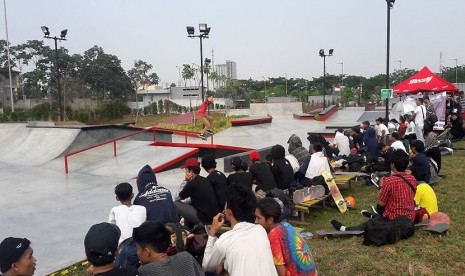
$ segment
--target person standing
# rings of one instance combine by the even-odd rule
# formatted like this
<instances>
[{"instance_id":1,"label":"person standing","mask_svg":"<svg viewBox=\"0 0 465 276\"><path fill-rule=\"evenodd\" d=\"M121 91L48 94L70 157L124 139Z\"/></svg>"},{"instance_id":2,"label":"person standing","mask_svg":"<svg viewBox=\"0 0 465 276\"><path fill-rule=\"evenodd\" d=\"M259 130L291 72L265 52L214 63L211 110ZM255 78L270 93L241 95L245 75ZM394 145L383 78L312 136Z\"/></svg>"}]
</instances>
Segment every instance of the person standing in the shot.
<instances>
[{"instance_id":1,"label":"person standing","mask_svg":"<svg viewBox=\"0 0 465 276\"><path fill-rule=\"evenodd\" d=\"M415 129L414 131L416 135L417 140L424 142L423 130L424 128L424 122L427 116L426 109L423 103L423 98L417 98L416 102L417 106L413 112L412 111L412 115L414 119L415 125Z\"/></svg>"},{"instance_id":2,"label":"person standing","mask_svg":"<svg viewBox=\"0 0 465 276\"><path fill-rule=\"evenodd\" d=\"M208 139L205 135L205 133L213 134L213 132L211 129L211 125L213 121L213 117L207 114L206 113L209 104L215 103L214 102L214 98L211 96L207 96L207 98L202 103L199 107L198 111L197 112L197 119L201 121L204 125L204 128L203 128L199 137L204 140Z\"/></svg>"},{"instance_id":3,"label":"person standing","mask_svg":"<svg viewBox=\"0 0 465 276\"><path fill-rule=\"evenodd\" d=\"M434 124L438 121L438 120L434 107L430 101L429 96L425 95L427 96L424 96L424 103L426 111L427 116L425 121L424 130L424 136L427 137L428 133L432 131L433 131Z\"/></svg>"}]
</instances>

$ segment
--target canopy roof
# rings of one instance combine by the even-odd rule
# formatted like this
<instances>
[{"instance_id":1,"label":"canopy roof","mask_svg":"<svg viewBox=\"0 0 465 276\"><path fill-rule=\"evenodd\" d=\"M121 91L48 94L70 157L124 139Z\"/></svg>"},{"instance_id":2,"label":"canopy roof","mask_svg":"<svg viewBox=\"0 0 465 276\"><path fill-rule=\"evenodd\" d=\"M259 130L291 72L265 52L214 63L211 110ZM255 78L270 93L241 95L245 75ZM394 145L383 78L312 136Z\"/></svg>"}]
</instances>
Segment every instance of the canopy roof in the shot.
<instances>
[{"instance_id":1,"label":"canopy roof","mask_svg":"<svg viewBox=\"0 0 465 276\"><path fill-rule=\"evenodd\" d=\"M443 79L437 75L432 72L425 66L416 74L395 86L393 88L393 94L412 94L420 92L442 92L446 91L457 92L459 91L457 87L451 83Z\"/></svg>"}]
</instances>

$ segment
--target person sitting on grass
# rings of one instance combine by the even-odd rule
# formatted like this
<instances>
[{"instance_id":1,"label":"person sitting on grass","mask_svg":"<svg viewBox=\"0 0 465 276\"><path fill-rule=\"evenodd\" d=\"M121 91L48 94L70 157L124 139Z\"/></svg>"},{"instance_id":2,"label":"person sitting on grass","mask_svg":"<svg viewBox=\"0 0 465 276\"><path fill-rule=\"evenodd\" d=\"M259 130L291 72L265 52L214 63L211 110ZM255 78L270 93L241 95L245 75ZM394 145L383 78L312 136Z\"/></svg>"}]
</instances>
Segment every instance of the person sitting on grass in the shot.
<instances>
[{"instance_id":1,"label":"person sitting on grass","mask_svg":"<svg viewBox=\"0 0 465 276\"><path fill-rule=\"evenodd\" d=\"M178 198L174 203L178 212L184 219L185 226L189 229L193 227L197 223L210 224L213 216L219 212L220 208L216 198L215 192L212 186L206 178L200 175L200 164L197 158L190 158L185 161L185 164L180 167L185 169L185 185L179 193ZM188 198L190 198L190 202L186 202Z\"/></svg>"},{"instance_id":2,"label":"person sitting on grass","mask_svg":"<svg viewBox=\"0 0 465 276\"><path fill-rule=\"evenodd\" d=\"M28 239L22 238L8 237L3 240L0 244L0 272L5 276L30 276L34 275L36 264L36 260L33 255L33 250L30 245L31 243Z\"/></svg>"},{"instance_id":3,"label":"person sitting on grass","mask_svg":"<svg viewBox=\"0 0 465 276\"><path fill-rule=\"evenodd\" d=\"M407 153L406 149L399 133L397 132L393 132L390 137L391 142L392 142L390 147L397 150L402 150Z\"/></svg>"},{"instance_id":4,"label":"person sitting on grass","mask_svg":"<svg viewBox=\"0 0 465 276\"><path fill-rule=\"evenodd\" d=\"M438 204L436 195L434 191L429 184L424 181L426 174L424 168L419 166L415 167L415 166L410 169L412 174L415 178L417 182L417 187L414 200L418 208L417 208L416 212L415 223L421 222L426 214L428 218L432 215L438 211Z\"/></svg>"},{"instance_id":5,"label":"person sitting on grass","mask_svg":"<svg viewBox=\"0 0 465 276\"><path fill-rule=\"evenodd\" d=\"M251 163L249 170L250 174L252 175L253 183L256 184L255 192L261 190L265 192L277 187L270 167L266 162L261 162L259 153L256 151L252 151L249 156Z\"/></svg>"},{"instance_id":6,"label":"person sitting on grass","mask_svg":"<svg viewBox=\"0 0 465 276\"><path fill-rule=\"evenodd\" d=\"M178 222L179 218L175 208L170 190L158 185L153 169L149 165L145 165L138 173L137 182L138 193L134 200L134 205L145 206L147 213L147 220L157 220L163 223Z\"/></svg>"},{"instance_id":7,"label":"person sitting on grass","mask_svg":"<svg viewBox=\"0 0 465 276\"><path fill-rule=\"evenodd\" d=\"M149 221L144 223L139 227L134 229L133 238L136 242L137 254L142 265L138 269L140 276L165 275L181 276L182 275L191 275L195 276L204 275L204 272L194 257L185 251L176 254L171 256L167 256L167 250L171 242L171 237L165 225L157 221Z\"/></svg>"},{"instance_id":8,"label":"person sitting on grass","mask_svg":"<svg viewBox=\"0 0 465 276\"><path fill-rule=\"evenodd\" d=\"M199 108L197 112L197 119L201 121L204 125L204 128L203 128L199 137L204 140L206 140L205 132L206 133L213 134L213 132L211 129L211 125L213 121L213 117L209 116L211 115L206 114L207 109L209 104L211 104L214 102L214 98L211 96L207 96L207 98L202 103L199 107Z\"/></svg>"},{"instance_id":9,"label":"person sitting on grass","mask_svg":"<svg viewBox=\"0 0 465 276\"><path fill-rule=\"evenodd\" d=\"M262 226L247 222L254 220L254 214L256 203L256 198L252 191L241 185L230 185L228 192L228 197L224 209L224 213L218 213L214 218L208 234L208 239L203 259L202 266L206 272L213 272L224 269L232 276L242 276L247 275L262 276L272 276L277 274L274 264L269 241L266 232ZM232 230L222 234L218 239L216 235L226 221L230 222Z\"/></svg>"},{"instance_id":10,"label":"person sitting on grass","mask_svg":"<svg viewBox=\"0 0 465 276\"><path fill-rule=\"evenodd\" d=\"M280 222L281 208L279 204L272 198L267 197L258 201L255 211L255 223L260 225L265 229L268 234L268 238L270 242L274 263L279 276L317 275L317 271L315 262L310 251L310 247L294 228L293 226L286 222Z\"/></svg>"},{"instance_id":11,"label":"person sitting on grass","mask_svg":"<svg viewBox=\"0 0 465 276\"><path fill-rule=\"evenodd\" d=\"M405 172L409 164L409 156L402 150L395 150L392 155L391 167L392 175L381 179L380 184L380 190L378 198L378 204L376 209L376 213L371 213L365 210L362 210L361 214L370 218L383 221L391 221L402 217L406 217L413 223L415 216L414 204L413 204L416 186L416 181L413 176ZM367 221L361 224L353 227L347 227L337 220L332 220L331 223L336 230L343 231L360 230L365 231Z\"/></svg>"},{"instance_id":12,"label":"person sitting on grass","mask_svg":"<svg viewBox=\"0 0 465 276\"><path fill-rule=\"evenodd\" d=\"M463 139L465 136L465 125L462 117L459 113L458 110L454 109L451 113L449 117L450 122L448 123L447 127L451 128L450 132L452 136L453 139Z\"/></svg>"},{"instance_id":13,"label":"person sitting on grass","mask_svg":"<svg viewBox=\"0 0 465 276\"><path fill-rule=\"evenodd\" d=\"M134 195L132 187L129 183L119 183L115 188L116 200L122 204L112 208L110 212L109 219L108 223L116 224L121 231L121 235L119 241L120 245L123 241L132 236L133 228L140 226L145 221L147 216L145 207L137 205L132 205L132 199Z\"/></svg>"},{"instance_id":14,"label":"person sitting on grass","mask_svg":"<svg viewBox=\"0 0 465 276\"><path fill-rule=\"evenodd\" d=\"M379 143L378 145L378 149L379 153L378 162L374 163L372 166L372 170L375 172L389 172L390 170L390 165L392 161L392 155L395 150L394 148L388 146L383 143Z\"/></svg>"},{"instance_id":15,"label":"person sitting on grass","mask_svg":"<svg viewBox=\"0 0 465 276\"><path fill-rule=\"evenodd\" d=\"M248 188L252 190L253 181L251 173L246 171L245 163L240 157L236 156L232 158L231 163L234 173L228 175L227 180L228 185L230 185L234 183L237 184L243 185ZM224 207L224 204L223 206L220 207Z\"/></svg>"},{"instance_id":16,"label":"person sitting on grass","mask_svg":"<svg viewBox=\"0 0 465 276\"><path fill-rule=\"evenodd\" d=\"M423 168L425 172L425 176L424 180L426 183L430 183L431 177L430 163L429 159L424 152L424 144L421 140L416 140L411 146L412 151L411 156L412 163L411 167L416 167L418 166Z\"/></svg>"},{"instance_id":17,"label":"person sitting on grass","mask_svg":"<svg viewBox=\"0 0 465 276\"><path fill-rule=\"evenodd\" d=\"M226 176L221 172L215 169L217 164L214 155L206 155L202 157L201 164L203 168L208 174L207 179L213 188L220 210L224 207L227 195L227 188L228 184Z\"/></svg>"},{"instance_id":18,"label":"person sitting on grass","mask_svg":"<svg viewBox=\"0 0 465 276\"><path fill-rule=\"evenodd\" d=\"M119 229L116 225L104 222L104 223L95 224L90 228L85 237L84 242L85 252L87 259L91 265L87 271L90 275L120 276L119 275L135 276L139 275L137 269L131 266L125 267L123 268L115 267L115 258L118 254L118 243L121 233Z\"/></svg>"}]
</instances>

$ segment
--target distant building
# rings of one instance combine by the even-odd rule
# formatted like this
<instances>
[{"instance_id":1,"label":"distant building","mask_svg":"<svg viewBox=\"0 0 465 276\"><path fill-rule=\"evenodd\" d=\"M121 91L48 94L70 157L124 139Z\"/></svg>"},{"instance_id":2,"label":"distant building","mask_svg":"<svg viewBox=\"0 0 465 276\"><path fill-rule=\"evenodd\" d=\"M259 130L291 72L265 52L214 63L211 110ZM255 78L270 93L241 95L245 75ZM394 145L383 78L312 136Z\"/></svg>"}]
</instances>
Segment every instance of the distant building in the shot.
<instances>
[{"instance_id":1,"label":"distant building","mask_svg":"<svg viewBox=\"0 0 465 276\"><path fill-rule=\"evenodd\" d=\"M9 72L8 68L0 68L0 107L9 106L11 106L11 95L9 77ZM19 72L14 70L11 70L12 77L12 81L13 93L15 93L19 87Z\"/></svg>"},{"instance_id":2,"label":"distant building","mask_svg":"<svg viewBox=\"0 0 465 276\"><path fill-rule=\"evenodd\" d=\"M226 79L233 80L237 79L237 73L236 62L228 60L227 59L225 64L217 64L215 67L216 72L220 77L224 76ZM225 85L225 81L224 80L220 80L219 82L218 80L218 86L221 87Z\"/></svg>"}]
</instances>

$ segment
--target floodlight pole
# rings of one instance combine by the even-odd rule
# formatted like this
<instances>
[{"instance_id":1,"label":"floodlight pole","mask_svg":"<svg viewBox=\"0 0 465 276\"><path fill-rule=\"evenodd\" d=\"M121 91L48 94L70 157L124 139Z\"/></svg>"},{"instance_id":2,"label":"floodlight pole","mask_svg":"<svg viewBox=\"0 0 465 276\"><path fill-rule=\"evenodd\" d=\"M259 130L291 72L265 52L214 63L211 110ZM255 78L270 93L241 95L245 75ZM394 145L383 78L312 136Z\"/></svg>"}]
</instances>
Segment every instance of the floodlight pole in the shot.
<instances>
[{"instance_id":1,"label":"floodlight pole","mask_svg":"<svg viewBox=\"0 0 465 276\"><path fill-rule=\"evenodd\" d=\"M387 42L386 63L386 80L385 85L387 90L388 89L390 88L390 78L389 74L390 70L389 66L390 60L390 11L393 7L395 0L386 0L387 6ZM385 102L386 106L385 113L386 122L390 121L389 120L389 98L386 98Z\"/></svg>"},{"instance_id":2,"label":"floodlight pole","mask_svg":"<svg viewBox=\"0 0 465 276\"><path fill-rule=\"evenodd\" d=\"M200 39L200 58L201 64L200 62L201 78L201 93L202 101L205 100L204 97L204 83L203 60L203 48L202 39L204 38L208 38L208 37L210 29L209 27L208 29L205 23L205 30L202 30L199 25L200 32L199 35L194 35L194 28L188 26L188 37L192 38L197 37ZM189 28L191 28L191 33L189 32Z\"/></svg>"},{"instance_id":3,"label":"floodlight pole","mask_svg":"<svg viewBox=\"0 0 465 276\"><path fill-rule=\"evenodd\" d=\"M324 53L324 49L320 49L319 54L319 56L323 58L324 71L323 74L323 108L326 108L326 99L325 101L326 89L325 85L326 83L326 62L325 62L327 55L328 57L333 55L333 49L330 49L328 54L326 54Z\"/></svg>"},{"instance_id":4,"label":"floodlight pole","mask_svg":"<svg viewBox=\"0 0 465 276\"><path fill-rule=\"evenodd\" d=\"M6 5L6 0L3 1L4 7L4 12L5 26L6 36L7 50L8 68L9 76L10 94L11 106L12 110L10 111L14 112L15 111L14 106L14 98L12 80L11 64L10 57L10 46L8 34L7 14Z\"/></svg>"}]
</instances>

